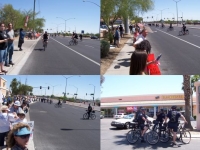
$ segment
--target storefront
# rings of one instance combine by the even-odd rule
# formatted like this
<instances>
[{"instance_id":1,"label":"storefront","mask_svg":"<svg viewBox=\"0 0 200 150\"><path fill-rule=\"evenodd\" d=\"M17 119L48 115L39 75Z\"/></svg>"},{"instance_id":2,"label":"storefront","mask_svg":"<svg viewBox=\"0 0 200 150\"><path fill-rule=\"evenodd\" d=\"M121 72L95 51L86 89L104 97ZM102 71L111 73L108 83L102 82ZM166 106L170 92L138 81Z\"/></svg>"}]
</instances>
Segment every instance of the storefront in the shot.
<instances>
[{"instance_id":1,"label":"storefront","mask_svg":"<svg viewBox=\"0 0 200 150\"><path fill-rule=\"evenodd\" d=\"M119 113L123 113L128 114L136 112L138 108L142 106L142 107L146 108L147 111L146 112L149 116L154 117L156 116L156 114L161 108L164 109L165 113L169 113L168 112L171 108L171 106L176 105L178 110L180 111L184 111L185 109L185 105L184 94L158 94L154 95L143 95L131 96L111 97L105 97L101 98L101 111L103 111L106 118L107 117L112 117L116 114ZM194 96L193 99L193 116L196 116L196 100Z\"/></svg>"}]
</instances>

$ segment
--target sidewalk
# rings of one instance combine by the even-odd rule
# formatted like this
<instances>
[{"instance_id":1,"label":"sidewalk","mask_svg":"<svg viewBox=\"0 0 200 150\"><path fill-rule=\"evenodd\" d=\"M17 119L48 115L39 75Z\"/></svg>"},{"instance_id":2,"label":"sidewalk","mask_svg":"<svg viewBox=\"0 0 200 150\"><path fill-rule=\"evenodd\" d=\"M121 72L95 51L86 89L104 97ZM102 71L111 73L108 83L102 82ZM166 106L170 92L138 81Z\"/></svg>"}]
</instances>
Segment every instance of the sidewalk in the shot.
<instances>
[{"instance_id":1,"label":"sidewalk","mask_svg":"<svg viewBox=\"0 0 200 150\"><path fill-rule=\"evenodd\" d=\"M4 66L4 69L8 71L7 75L15 75L19 74L20 71L23 66L26 62L28 58L34 49L35 46L40 39L42 37L37 38L39 39L33 40L29 40L25 38L24 42L22 46L23 51L19 51L18 44L18 38L15 38L14 45L13 60L12 60L15 65L8 67Z\"/></svg>"}]
</instances>

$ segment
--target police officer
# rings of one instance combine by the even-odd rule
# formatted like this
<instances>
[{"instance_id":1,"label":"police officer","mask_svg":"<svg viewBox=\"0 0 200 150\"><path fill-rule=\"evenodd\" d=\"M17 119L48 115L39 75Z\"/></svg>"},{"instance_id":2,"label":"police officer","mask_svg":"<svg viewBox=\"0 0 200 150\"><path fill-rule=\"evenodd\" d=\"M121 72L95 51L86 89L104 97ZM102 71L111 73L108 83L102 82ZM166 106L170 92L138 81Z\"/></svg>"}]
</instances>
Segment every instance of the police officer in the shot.
<instances>
[{"instance_id":1,"label":"police officer","mask_svg":"<svg viewBox=\"0 0 200 150\"><path fill-rule=\"evenodd\" d=\"M90 116L90 113L92 112L92 108L89 103L88 110L88 120Z\"/></svg>"},{"instance_id":2,"label":"police officer","mask_svg":"<svg viewBox=\"0 0 200 150\"><path fill-rule=\"evenodd\" d=\"M171 111L169 111L165 119L165 124L167 120L169 117L168 127L173 133L173 143L171 144L176 145L178 144L174 141L176 141L178 126L178 120L180 117L183 118L184 122L187 123L188 123L185 118L181 113L176 110L176 106L172 106L171 109Z\"/></svg>"},{"instance_id":3,"label":"police officer","mask_svg":"<svg viewBox=\"0 0 200 150\"><path fill-rule=\"evenodd\" d=\"M142 133L141 134L141 142L145 142L144 140L144 136L145 132L149 129L144 125L145 121L149 121L148 120L145 113L145 108L141 107L140 110L140 112L138 116L138 125L140 128Z\"/></svg>"},{"instance_id":4,"label":"police officer","mask_svg":"<svg viewBox=\"0 0 200 150\"><path fill-rule=\"evenodd\" d=\"M159 125L159 129L161 129L162 125L162 124L164 121L166 115L165 114L163 109L160 109L160 112L158 112L155 125L154 124L153 131L158 123Z\"/></svg>"}]
</instances>

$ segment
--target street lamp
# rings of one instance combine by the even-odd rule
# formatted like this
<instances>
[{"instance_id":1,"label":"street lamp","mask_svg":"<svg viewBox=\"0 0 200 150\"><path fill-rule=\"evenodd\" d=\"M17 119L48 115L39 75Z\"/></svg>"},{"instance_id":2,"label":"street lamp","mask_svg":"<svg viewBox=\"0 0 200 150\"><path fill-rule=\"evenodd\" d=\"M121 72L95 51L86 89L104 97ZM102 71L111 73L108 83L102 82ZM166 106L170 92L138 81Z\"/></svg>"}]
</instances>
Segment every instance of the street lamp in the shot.
<instances>
[{"instance_id":1,"label":"street lamp","mask_svg":"<svg viewBox=\"0 0 200 150\"><path fill-rule=\"evenodd\" d=\"M60 86L60 84L58 85L52 85L48 83L45 84L49 85L48 84L52 86L53 87L52 91L52 95L54 95L54 87L59 86Z\"/></svg>"},{"instance_id":2,"label":"street lamp","mask_svg":"<svg viewBox=\"0 0 200 150\"><path fill-rule=\"evenodd\" d=\"M74 18L64 19L60 17L55 17L58 18L63 19L65 22L65 33L66 31L66 21L70 20L71 19L76 19Z\"/></svg>"},{"instance_id":3,"label":"street lamp","mask_svg":"<svg viewBox=\"0 0 200 150\"><path fill-rule=\"evenodd\" d=\"M183 23L183 12L181 11L179 12L182 12L182 18L181 16L182 20L182 25Z\"/></svg>"},{"instance_id":4,"label":"street lamp","mask_svg":"<svg viewBox=\"0 0 200 150\"><path fill-rule=\"evenodd\" d=\"M157 9L160 11L161 11L161 21L162 19L162 11L169 9L170 8L166 8L161 10Z\"/></svg>"},{"instance_id":5,"label":"street lamp","mask_svg":"<svg viewBox=\"0 0 200 150\"><path fill-rule=\"evenodd\" d=\"M66 79L66 83L65 90L64 97L66 97L66 93L67 85L67 80L72 77L75 77L73 76L68 77L62 76ZM79 75L79 77L80 77L80 76Z\"/></svg>"},{"instance_id":6,"label":"street lamp","mask_svg":"<svg viewBox=\"0 0 200 150\"><path fill-rule=\"evenodd\" d=\"M177 3L181 1L182 0L177 1L173 0L175 2L176 2L177 15L177 27L178 25L178 8Z\"/></svg>"},{"instance_id":7,"label":"street lamp","mask_svg":"<svg viewBox=\"0 0 200 150\"><path fill-rule=\"evenodd\" d=\"M94 86L94 90L93 97L93 102L95 106L94 100L95 92L95 86L92 84L88 84Z\"/></svg>"},{"instance_id":8,"label":"street lamp","mask_svg":"<svg viewBox=\"0 0 200 150\"><path fill-rule=\"evenodd\" d=\"M93 2L89 1L82 0L84 1L82 2L89 2L94 4L100 7L101 6Z\"/></svg>"},{"instance_id":9,"label":"street lamp","mask_svg":"<svg viewBox=\"0 0 200 150\"><path fill-rule=\"evenodd\" d=\"M173 19L174 17L174 13L170 12L167 12L173 14Z\"/></svg>"},{"instance_id":10,"label":"street lamp","mask_svg":"<svg viewBox=\"0 0 200 150\"><path fill-rule=\"evenodd\" d=\"M58 24L54 23L51 23L54 24L58 25L57 26L57 34L58 32L58 26L62 24L65 24L63 23Z\"/></svg>"}]
</instances>

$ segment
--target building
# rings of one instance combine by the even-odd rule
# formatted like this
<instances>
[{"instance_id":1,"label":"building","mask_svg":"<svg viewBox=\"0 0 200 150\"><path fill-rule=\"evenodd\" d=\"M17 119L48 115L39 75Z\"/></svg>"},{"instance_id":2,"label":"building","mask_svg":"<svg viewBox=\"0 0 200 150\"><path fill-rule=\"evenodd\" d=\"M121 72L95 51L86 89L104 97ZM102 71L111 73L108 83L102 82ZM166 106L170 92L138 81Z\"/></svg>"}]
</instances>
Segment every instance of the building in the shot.
<instances>
[{"instance_id":1,"label":"building","mask_svg":"<svg viewBox=\"0 0 200 150\"><path fill-rule=\"evenodd\" d=\"M6 83L7 81L2 77L0 77L0 90L4 97L6 96L8 89L6 87Z\"/></svg>"},{"instance_id":2,"label":"building","mask_svg":"<svg viewBox=\"0 0 200 150\"><path fill-rule=\"evenodd\" d=\"M183 93L179 93L177 94L163 94L143 95L125 96L109 97L105 97L101 98L101 111L103 111L106 118L107 117L114 117L112 116L118 113L124 113L129 114L134 112L137 111L138 108L142 106L147 109L147 111L148 115L152 117L156 117L156 114L162 107L166 113L171 109L171 106L176 105L179 110L184 111L185 109L185 104L184 95ZM193 115L196 116L196 99L197 98L193 97Z\"/></svg>"}]
</instances>

